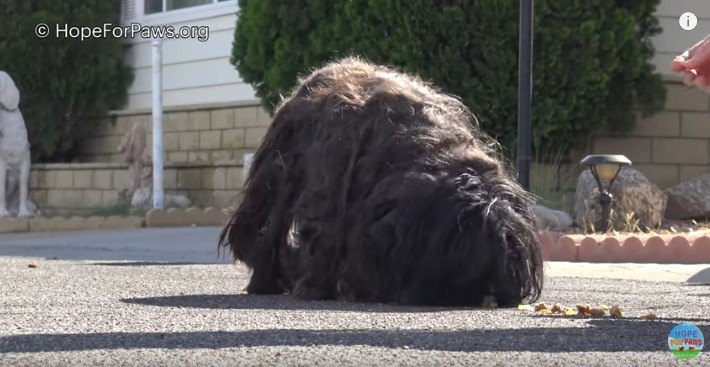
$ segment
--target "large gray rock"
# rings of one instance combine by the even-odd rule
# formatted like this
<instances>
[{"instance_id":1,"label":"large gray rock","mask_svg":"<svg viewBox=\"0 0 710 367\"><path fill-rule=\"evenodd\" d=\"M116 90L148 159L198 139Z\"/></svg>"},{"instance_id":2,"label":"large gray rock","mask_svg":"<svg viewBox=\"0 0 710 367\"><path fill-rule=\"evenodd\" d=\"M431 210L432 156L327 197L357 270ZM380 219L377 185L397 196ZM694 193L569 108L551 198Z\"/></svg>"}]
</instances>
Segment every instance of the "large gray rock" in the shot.
<instances>
[{"instance_id":1,"label":"large gray rock","mask_svg":"<svg viewBox=\"0 0 710 367\"><path fill-rule=\"evenodd\" d=\"M674 219L706 218L710 217L710 172L695 179L683 182L664 191L668 198L666 212L666 217Z\"/></svg>"},{"instance_id":2,"label":"large gray rock","mask_svg":"<svg viewBox=\"0 0 710 367\"><path fill-rule=\"evenodd\" d=\"M541 205L535 205L534 210L537 222L538 228L553 231L564 231L569 229L573 224L573 218L567 213L563 211L548 208Z\"/></svg>"},{"instance_id":3,"label":"large gray rock","mask_svg":"<svg viewBox=\"0 0 710 367\"><path fill-rule=\"evenodd\" d=\"M666 196L661 189L651 182L641 173L631 167L625 166L621 170L611 189L613 197L611 220L612 229L623 231L631 231L641 229L660 227L666 205ZM579 177L575 194L575 213L577 225L587 229L594 228L598 230L601 216L601 209L599 201L599 191L595 180L590 170L585 170ZM603 182L606 188L609 182Z\"/></svg>"}]
</instances>

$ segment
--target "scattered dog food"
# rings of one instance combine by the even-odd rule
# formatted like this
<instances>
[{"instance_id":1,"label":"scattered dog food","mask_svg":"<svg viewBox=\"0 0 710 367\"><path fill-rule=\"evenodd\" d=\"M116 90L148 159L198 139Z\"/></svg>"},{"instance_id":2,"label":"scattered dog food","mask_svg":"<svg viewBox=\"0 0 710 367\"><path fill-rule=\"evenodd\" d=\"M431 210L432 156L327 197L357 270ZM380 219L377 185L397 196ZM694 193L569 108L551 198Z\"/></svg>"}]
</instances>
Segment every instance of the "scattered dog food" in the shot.
<instances>
[{"instance_id":1,"label":"scattered dog food","mask_svg":"<svg viewBox=\"0 0 710 367\"><path fill-rule=\"evenodd\" d=\"M544 303L537 303L539 304L529 305L522 304L518 306L518 310L524 312L534 312L545 315L560 315L569 316L592 317L600 318L609 316L612 317L622 317L623 313L619 305L607 306L609 305L601 305L597 307L594 307L588 304L578 304L574 307L567 307L560 303L556 303L550 308ZM647 319L655 318L655 314L651 314L647 315L641 317Z\"/></svg>"},{"instance_id":2,"label":"scattered dog food","mask_svg":"<svg viewBox=\"0 0 710 367\"><path fill-rule=\"evenodd\" d=\"M609 311L610 315L616 317L622 317L622 312L619 306L617 305L615 305L611 307Z\"/></svg>"},{"instance_id":3,"label":"scattered dog food","mask_svg":"<svg viewBox=\"0 0 710 367\"><path fill-rule=\"evenodd\" d=\"M522 304L518 306L518 310L525 312L527 312L534 311L535 310L534 306L527 304Z\"/></svg>"},{"instance_id":4,"label":"scattered dog food","mask_svg":"<svg viewBox=\"0 0 710 367\"><path fill-rule=\"evenodd\" d=\"M565 313L566 311L566 307L565 307L559 303L555 303L551 309L551 312L554 313Z\"/></svg>"},{"instance_id":5,"label":"scattered dog food","mask_svg":"<svg viewBox=\"0 0 710 367\"><path fill-rule=\"evenodd\" d=\"M587 304L579 304L577 305L576 306L579 315L591 315L591 306Z\"/></svg>"}]
</instances>

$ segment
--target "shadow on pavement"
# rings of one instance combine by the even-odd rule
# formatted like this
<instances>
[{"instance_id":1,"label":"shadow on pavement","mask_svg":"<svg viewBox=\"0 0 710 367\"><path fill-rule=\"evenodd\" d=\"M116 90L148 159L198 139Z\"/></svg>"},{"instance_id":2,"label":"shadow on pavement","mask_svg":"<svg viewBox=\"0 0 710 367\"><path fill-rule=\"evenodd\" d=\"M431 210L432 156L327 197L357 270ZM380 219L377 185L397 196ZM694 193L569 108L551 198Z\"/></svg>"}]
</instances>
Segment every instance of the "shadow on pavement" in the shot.
<instances>
[{"instance_id":1,"label":"shadow on pavement","mask_svg":"<svg viewBox=\"0 0 710 367\"><path fill-rule=\"evenodd\" d=\"M411 312L433 312L463 310L473 308L427 307L404 306L373 303L355 303L332 301L305 301L286 295L259 295L237 294L217 294L213 295L190 295L121 299L120 301L125 303L154 306L211 309L247 309L270 310L323 310L369 312L390 312L394 313Z\"/></svg>"},{"instance_id":2,"label":"shadow on pavement","mask_svg":"<svg viewBox=\"0 0 710 367\"><path fill-rule=\"evenodd\" d=\"M698 272L686 280L686 282L694 284L701 285L705 284L706 285L710 284L710 267L708 267Z\"/></svg>"},{"instance_id":3,"label":"shadow on pavement","mask_svg":"<svg viewBox=\"0 0 710 367\"><path fill-rule=\"evenodd\" d=\"M126 349L185 349L208 348L289 346L366 346L441 351L471 352L484 351L576 352L667 351L667 339L669 331L675 326L675 322L613 319L589 320L590 327L509 329L489 330L434 331L428 330L301 330L277 329L238 331L206 331L163 333L133 333L123 332L68 334L40 334L18 335L0 337L0 353L23 353ZM710 326L699 326L706 333L710 332Z\"/></svg>"}]
</instances>

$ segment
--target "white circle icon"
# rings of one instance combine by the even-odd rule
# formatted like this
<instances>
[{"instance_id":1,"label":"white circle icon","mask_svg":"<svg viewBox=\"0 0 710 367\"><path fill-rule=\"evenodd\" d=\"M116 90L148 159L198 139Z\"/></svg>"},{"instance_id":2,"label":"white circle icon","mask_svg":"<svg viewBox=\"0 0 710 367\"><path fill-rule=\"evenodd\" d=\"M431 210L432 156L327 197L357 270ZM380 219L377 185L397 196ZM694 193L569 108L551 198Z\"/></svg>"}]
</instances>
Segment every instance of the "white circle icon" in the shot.
<instances>
[{"instance_id":1,"label":"white circle icon","mask_svg":"<svg viewBox=\"0 0 710 367\"><path fill-rule=\"evenodd\" d=\"M681 28L687 31L693 30L697 25L698 20L695 14L691 12L684 12L679 18L679 24Z\"/></svg>"}]
</instances>

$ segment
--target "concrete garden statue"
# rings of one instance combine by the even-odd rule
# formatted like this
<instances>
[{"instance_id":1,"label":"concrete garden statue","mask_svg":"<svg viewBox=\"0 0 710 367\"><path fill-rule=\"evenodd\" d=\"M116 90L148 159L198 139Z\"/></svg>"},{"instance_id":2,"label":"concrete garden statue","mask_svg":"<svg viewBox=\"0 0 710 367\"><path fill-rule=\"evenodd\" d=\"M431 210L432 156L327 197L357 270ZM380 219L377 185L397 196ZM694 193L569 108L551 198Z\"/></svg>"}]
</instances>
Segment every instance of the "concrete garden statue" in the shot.
<instances>
[{"instance_id":1,"label":"concrete garden statue","mask_svg":"<svg viewBox=\"0 0 710 367\"><path fill-rule=\"evenodd\" d=\"M28 200L28 189L31 160L30 150L25 123L19 108L20 93L17 87L9 75L5 71L0 71L0 217L7 217L11 215L16 215L24 217L32 216L35 210L34 205Z\"/></svg>"}]
</instances>

